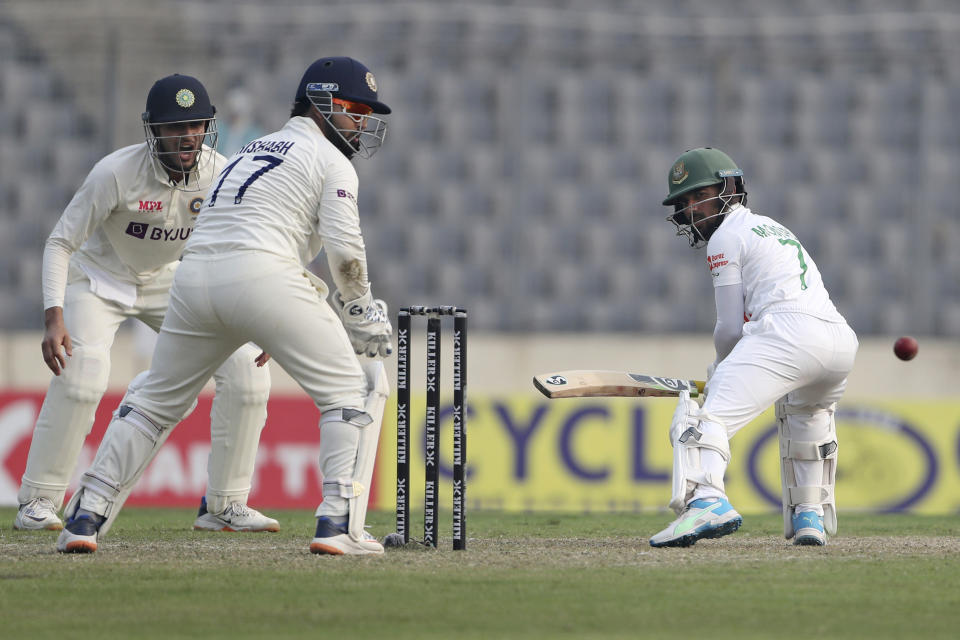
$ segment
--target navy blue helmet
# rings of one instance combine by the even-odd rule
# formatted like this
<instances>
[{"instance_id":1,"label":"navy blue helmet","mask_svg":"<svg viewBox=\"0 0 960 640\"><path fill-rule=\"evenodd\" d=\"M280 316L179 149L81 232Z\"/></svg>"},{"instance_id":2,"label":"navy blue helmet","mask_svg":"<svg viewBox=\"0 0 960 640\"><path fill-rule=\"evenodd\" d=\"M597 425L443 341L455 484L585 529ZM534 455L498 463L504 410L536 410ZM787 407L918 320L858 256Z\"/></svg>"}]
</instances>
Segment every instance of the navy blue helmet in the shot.
<instances>
[{"instance_id":1,"label":"navy blue helmet","mask_svg":"<svg viewBox=\"0 0 960 640\"><path fill-rule=\"evenodd\" d=\"M147 95L146 110L142 116L144 123L155 124L194 120L211 119L215 117L216 109L212 104L205 88L199 80L191 76L178 74L174 74L157 80Z\"/></svg>"},{"instance_id":2,"label":"navy blue helmet","mask_svg":"<svg viewBox=\"0 0 960 640\"><path fill-rule=\"evenodd\" d=\"M375 77L365 65L350 57L327 57L318 59L309 66L301 78L295 98L295 103L310 103L322 116L325 122L321 127L329 140L350 159L356 155L368 158L381 146L386 132L387 124L385 120L372 114L390 114L392 109L378 99L378 87ZM349 117L352 122L349 126L343 116Z\"/></svg>"},{"instance_id":3,"label":"navy blue helmet","mask_svg":"<svg viewBox=\"0 0 960 640\"><path fill-rule=\"evenodd\" d=\"M301 101L308 98L308 89L312 91L327 90L336 98L368 105L378 114L390 114L392 109L378 100L378 87L374 76L365 65L350 57L327 57L318 59L309 66L303 75L297 89L295 101Z\"/></svg>"},{"instance_id":4,"label":"navy blue helmet","mask_svg":"<svg viewBox=\"0 0 960 640\"><path fill-rule=\"evenodd\" d=\"M205 169L212 163L215 170L217 138L216 111L202 83L193 76L174 74L157 80L148 93L145 110L142 115L145 137L152 156L157 160L179 189L187 191L205 191L212 177L201 180L200 176L210 174Z\"/></svg>"}]
</instances>

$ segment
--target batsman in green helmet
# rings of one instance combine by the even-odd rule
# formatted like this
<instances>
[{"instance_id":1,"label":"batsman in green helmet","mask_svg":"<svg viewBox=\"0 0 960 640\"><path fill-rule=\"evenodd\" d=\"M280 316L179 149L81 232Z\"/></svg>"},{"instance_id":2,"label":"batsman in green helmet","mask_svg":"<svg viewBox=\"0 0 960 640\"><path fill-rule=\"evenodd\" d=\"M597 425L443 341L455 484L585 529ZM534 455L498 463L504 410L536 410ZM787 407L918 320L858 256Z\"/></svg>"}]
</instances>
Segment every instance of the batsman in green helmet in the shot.
<instances>
[{"instance_id":1,"label":"batsman in green helmet","mask_svg":"<svg viewBox=\"0 0 960 640\"><path fill-rule=\"evenodd\" d=\"M739 529L743 519L728 500L723 479L730 457L729 439L769 407L775 404L780 442L784 536L798 545L824 545L837 528L834 492L838 447L834 416L837 401L841 398L859 346L856 335L833 305L814 260L791 231L773 219L747 209L743 171L726 153L714 148L696 148L681 154L668 172L668 194L662 204L674 209L668 219L693 248L706 248L706 261L714 288L717 318L713 335L716 357L707 369L705 398L701 407L685 392L681 394L669 429L674 458L671 506L678 518L649 540L653 547L689 546L701 539L722 537Z\"/></svg>"},{"instance_id":2,"label":"batsman in green helmet","mask_svg":"<svg viewBox=\"0 0 960 640\"><path fill-rule=\"evenodd\" d=\"M666 219L677 226L678 234L688 237L691 247L698 248L705 246L728 212L737 204L746 205L746 194L743 181L743 172L729 156L719 149L709 148L698 148L686 152L677 159L670 170L668 195L662 204L674 207L674 213Z\"/></svg>"}]
</instances>

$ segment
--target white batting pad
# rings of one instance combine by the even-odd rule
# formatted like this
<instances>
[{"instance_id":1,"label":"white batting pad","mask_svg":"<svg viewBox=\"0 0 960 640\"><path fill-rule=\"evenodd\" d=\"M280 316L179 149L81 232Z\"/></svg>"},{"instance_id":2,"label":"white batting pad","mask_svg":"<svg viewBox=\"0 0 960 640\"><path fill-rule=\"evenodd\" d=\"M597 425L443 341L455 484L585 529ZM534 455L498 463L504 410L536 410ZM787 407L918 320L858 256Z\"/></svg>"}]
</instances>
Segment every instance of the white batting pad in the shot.
<instances>
[{"instance_id":1,"label":"white batting pad","mask_svg":"<svg viewBox=\"0 0 960 640\"><path fill-rule=\"evenodd\" d=\"M355 540L363 540L365 519L384 408L389 391L389 385L382 361L361 358L361 365L367 378L368 392L364 410L350 409L340 409L329 411L321 418L321 449L320 464L323 477L324 500L315 515L341 515L346 511L349 515L348 534Z\"/></svg>"},{"instance_id":2,"label":"white batting pad","mask_svg":"<svg viewBox=\"0 0 960 640\"><path fill-rule=\"evenodd\" d=\"M35 498L42 497L49 498L57 509L61 506L85 439L92 427L97 407L107 387L110 361L108 349L88 346L77 346L61 375L52 378L34 429L27 462L18 496L19 503L24 504Z\"/></svg>"},{"instance_id":3,"label":"white batting pad","mask_svg":"<svg viewBox=\"0 0 960 640\"><path fill-rule=\"evenodd\" d=\"M106 534L133 487L170 433L171 429L158 424L132 407L121 405L108 427L91 467L81 480L81 488L77 495L91 493L84 500L95 502L82 502L81 506L108 518L100 528L100 535ZM65 512L66 516L72 515L73 511ZM102 499L94 498L94 494Z\"/></svg>"},{"instance_id":4,"label":"white batting pad","mask_svg":"<svg viewBox=\"0 0 960 640\"><path fill-rule=\"evenodd\" d=\"M361 366L364 371L368 387L365 410L372 420L370 424L362 428L358 445L356 465L353 476L356 484L360 484L361 492L350 498L350 513L348 533L355 540L364 539L364 527L371 485L385 405L390 391L386 370L382 360L378 360L361 358Z\"/></svg>"},{"instance_id":5,"label":"white batting pad","mask_svg":"<svg viewBox=\"0 0 960 640\"><path fill-rule=\"evenodd\" d=\"M690 397L689 393L685 391L680 393L670 429L671 441L674 453L672 496L669 506L679 515L691 499L698 485L707 485L717 490L721 497L725 495L723 480L723 471L730 456L728 436L724 424L712 416L701 412L698 405ZM704 450L716 451L723 460L723 470L712 469L713 465L706 465L701 457Z\"/></svg>"},{"instance_id":6,"label":"white batting pad","mask_svg":"<svg viewBox=\"0 0 960 640\"><path fill-rule=\"evenodd\" d=\"M261 434L267 417L267 405L271 381L268 367L257 367L254 361L261 351L250 343L238 349L213 374L216 390L211 410L211 450L208 461L207 509L211 513L218 514L228 507L231 502L247 503Z\"/></svg>"},{"instance_id":7,"label":"white batting pad","mask_svg":"<svg viewBox=\"0 0 960 640\"><path fill-rule=\"evenodd\" d=\"M828 534L835 535L837 528L835 500L835 482L838 448L834 417L835 403L825 407L791 407L782 400L775 403L779 434L784 525L784 536L790 540L794 535L792 516L796 510L812 510L823 513L824 528Z\"/></svg>"}]
</instances>

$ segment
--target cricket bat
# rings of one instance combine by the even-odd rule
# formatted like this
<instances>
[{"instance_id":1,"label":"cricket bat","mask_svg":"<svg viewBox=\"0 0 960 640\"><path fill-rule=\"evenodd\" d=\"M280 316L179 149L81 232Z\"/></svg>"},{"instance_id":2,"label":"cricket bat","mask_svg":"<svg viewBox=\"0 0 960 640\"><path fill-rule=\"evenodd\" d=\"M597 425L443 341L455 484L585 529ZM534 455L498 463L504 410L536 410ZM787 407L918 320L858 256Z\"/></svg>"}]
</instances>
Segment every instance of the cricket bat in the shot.
<instances>
[{"instance_id":1,"label":"cricket bat","mask_svg":"<svg viewBox=\"0 0 960 640\"><path fill-rule=\"evenodd\" d=\"M573 370L536 375L533 379L534 384L547 398L598 397L665 397L678 396L681 391L689 391L691 398L703 394L705 381L671 378L617 371L595 370Z\"/></svg>"}]
</instances>

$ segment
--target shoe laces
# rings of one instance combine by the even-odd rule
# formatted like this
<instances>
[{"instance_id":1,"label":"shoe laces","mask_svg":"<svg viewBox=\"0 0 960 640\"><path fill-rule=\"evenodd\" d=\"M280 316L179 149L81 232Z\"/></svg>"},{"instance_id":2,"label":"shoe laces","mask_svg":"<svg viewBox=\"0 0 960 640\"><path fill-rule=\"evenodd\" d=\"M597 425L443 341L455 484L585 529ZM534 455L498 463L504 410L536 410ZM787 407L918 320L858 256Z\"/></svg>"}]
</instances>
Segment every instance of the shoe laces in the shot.
<instances>
[{"instance_id":1,"label":"shoe laces","mask_svg":"<svg viewBox=\"0 0 960 640\"><path fill-rule=\"evenodd\" d=\"M55 512L54 506L50 498L40 497L32 500L25 505L23 509L28 513L35 514L42 510L47 510L51 512Z\"/></svg>"},{"instance_id":2,"label":"shoe laces","mask_svg":"<svg viewBox=\"0 0 960 640\"><path fill-rule=\"evenodd\" d=\"M247 517L252 515L252 511L244 504L237 502L233 502L227 507L221 515L231 517Z\"/></svg>"}]
</instances>

